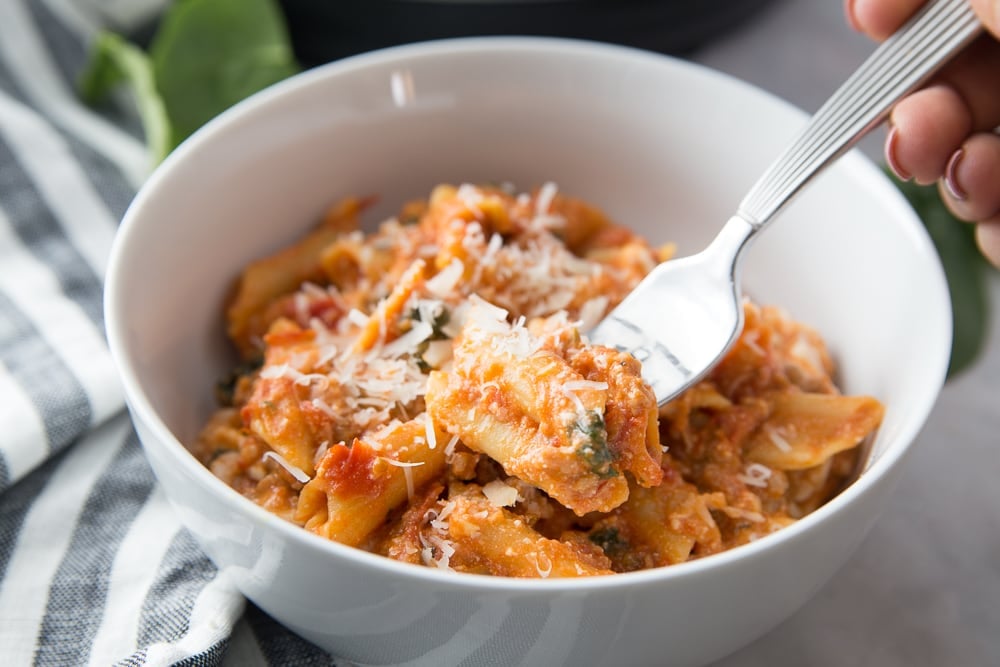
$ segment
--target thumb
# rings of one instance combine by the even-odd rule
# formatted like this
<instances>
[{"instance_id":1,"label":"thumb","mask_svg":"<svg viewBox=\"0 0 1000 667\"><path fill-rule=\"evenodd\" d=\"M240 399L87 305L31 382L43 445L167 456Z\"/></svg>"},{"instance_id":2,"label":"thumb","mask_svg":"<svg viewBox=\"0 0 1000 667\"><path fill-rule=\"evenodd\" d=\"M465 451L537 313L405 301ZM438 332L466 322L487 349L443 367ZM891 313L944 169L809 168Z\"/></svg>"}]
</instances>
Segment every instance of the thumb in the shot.
<instances>
[{"instance_id":1,"label":"thumb","mask_svg":"<svg viewBox=\"0 0 1000 667\"><path fill-rule=\"evenodd\" d=\"M970 4L986 28L995 38L1000 39L1000 0L970 0Z\"/></svg>"}]
</instances>

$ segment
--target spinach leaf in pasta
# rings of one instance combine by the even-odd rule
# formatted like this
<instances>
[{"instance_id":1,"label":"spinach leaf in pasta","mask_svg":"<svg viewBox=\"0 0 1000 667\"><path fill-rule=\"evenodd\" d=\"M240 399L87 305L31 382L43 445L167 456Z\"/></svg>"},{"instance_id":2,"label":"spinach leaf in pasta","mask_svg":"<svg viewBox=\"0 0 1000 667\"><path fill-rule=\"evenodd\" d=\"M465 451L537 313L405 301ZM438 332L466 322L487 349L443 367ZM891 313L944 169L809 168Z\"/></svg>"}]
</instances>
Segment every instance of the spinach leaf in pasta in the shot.
<instances>
[{"instance_id":1,"label":"spinach leaf in pasta","mask_svg":"<svg viewBox=\"0 0 1000 667\"><path fill-rule=\"evenodd\" d=\"M578 438L573 436L577 434L582 435L583 444L577 451L578 455L585 460L592 472L602 478L614 477L618 472L613 465L614 457L608 445L605 422L602 415L597 411L589 410L573 423L571 430L577 433L570 433L570 440L576 443Z\"/></svg>"}]
</instances>

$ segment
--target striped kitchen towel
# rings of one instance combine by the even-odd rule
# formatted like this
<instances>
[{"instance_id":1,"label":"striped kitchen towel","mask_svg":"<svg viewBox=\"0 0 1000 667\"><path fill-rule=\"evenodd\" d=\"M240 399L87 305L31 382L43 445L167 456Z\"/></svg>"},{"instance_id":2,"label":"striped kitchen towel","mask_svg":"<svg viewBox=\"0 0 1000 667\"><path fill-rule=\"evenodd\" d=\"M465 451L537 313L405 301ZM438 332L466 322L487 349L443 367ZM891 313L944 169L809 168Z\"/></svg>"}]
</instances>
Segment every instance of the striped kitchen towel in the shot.
<instances>
[{"instance_id":1,"label":"striped kitchen towel","mask_svg":"<svg viewBox=\"0 0 1000 667\"><path fill-rule=\"evenodd\" d=\"M229 664L335 664L331 657L294 635L245 602L231 582L217 571L174 517L145 460L124 408L123 396L104 337L102 283L112 238L129 201L148 173L149 162L136 119L118 107L95 111L78 101L74 85L86 60L89 41L103 25L123 30L152 18L163 0L0 0L0 665L212 665Z\"/></svg>"}]
</instances>

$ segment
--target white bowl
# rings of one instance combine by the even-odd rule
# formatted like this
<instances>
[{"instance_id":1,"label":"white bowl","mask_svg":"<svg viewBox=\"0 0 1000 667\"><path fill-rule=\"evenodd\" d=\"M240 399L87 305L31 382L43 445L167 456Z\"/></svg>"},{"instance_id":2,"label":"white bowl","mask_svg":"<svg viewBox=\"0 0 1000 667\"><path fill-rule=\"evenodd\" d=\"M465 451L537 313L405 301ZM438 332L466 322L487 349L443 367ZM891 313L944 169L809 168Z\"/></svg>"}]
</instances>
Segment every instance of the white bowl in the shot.
<instances>
[{"instance_id":1,"label":"white bowl","mask_svg":"<svg viewBox=\"0 0 1000 667\"><path fill-rule=\"evenodd\" d=\"M184 523L219 567L229 571L249 598L296 632L340 656L371 664L698 664L724 656L774 627L808 599L850 556L882 509L904 454L921 427L943 383L950 344L950 312L946 284L934 250L916 217L880 170L855 153L845 157L805 192L752 248L744 280L758 301L779 304L823 333L839 362L844 390L875 395L888 406L870 465L858 481L813 514L772 536L728 552L668 568L591 579L527 581L454 574L408 565L323 540L269 514L224 485L184 450L213 409L213 384L233 363L221 330L224 294L242 265L296 238L332 202L345 195L375 193L381 200L367 220L373 224L440 182L511 181L525 188L553 179L564 191L587 199L655 241L676 240L683 255L701 248L733 211L750 183L804 121L803 114L747 85L685 62L619 47L547 39L481 38L401 47L341 61L284 81L224 114L175 151L142 189L125 217L111 259L106 299L109 339L123 378L129 405L150 462Z\"/></svg>"}]
</instances>

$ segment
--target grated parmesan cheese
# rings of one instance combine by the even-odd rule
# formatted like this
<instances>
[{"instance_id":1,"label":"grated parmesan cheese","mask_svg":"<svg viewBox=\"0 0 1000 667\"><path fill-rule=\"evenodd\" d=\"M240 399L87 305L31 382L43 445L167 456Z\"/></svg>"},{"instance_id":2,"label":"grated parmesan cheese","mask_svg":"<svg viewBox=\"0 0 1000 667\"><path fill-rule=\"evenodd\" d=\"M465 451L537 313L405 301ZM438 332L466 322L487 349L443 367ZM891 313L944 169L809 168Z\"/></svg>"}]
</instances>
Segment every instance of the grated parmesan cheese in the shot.
<instances>
[{"instance_id":1,"label":"grated parmesan cheese","mask_svg":"<svg viewBox=\"0 0 1000 667\"><path fill-rule=\"evenodd\" d=\"M540 189L535 204L535 216L539 217L547 215L551 208L552 203L557 193L558 189L555 183L546 181Z\"/></svg>"},{"instance_id":2,"label":"grated parmesan cheese","mask_svg":"<svg viewBox=\"0 0 1000 667\"><path fill-rule=\"evenodd\" d=\"M767 354L758 342L759 333L756 331L748 331L743 337L744 344L758 355L763 357Z\"/></svg>"},{"instance_id":3,"label":"grated parmesan cheese","mask_svg":"<svg viewBox=\"0 0 1000 667\"><path fill-rule=\"evenodd\" d=\"M521 499L516 488L508 485L500 480L493 480L482 487L483 493L489 502L496 507L507 507L515 505Z\"/></svg>"},{"instance_id":4,"label":"grated parmesan cheese","mask_svg":"<svg viewBox=\"0 0 1000 667\"><path fill-rule=\"evenodd\" d=\"M429 338L433 335L433 328L430 323L419 321L415 321L411 329L393 341L382 348L382 354L387 357L396 357L406 354L411 354L415 353L418 345Z\"/></svg>"},{"instance_id":5,"label":"grated parmesan cheese","mask_svg":"<svg viewBox=\"0 0 1000 667\"><path fill-rule=\"evenodd\" d=\"M816 371L821 371L824 367L820 351L806 339L804 335L800 333L791 347L790 351L791 355L807 363Z\"/></svg>"},{"instance_id":6,"label":"grated parmesan cheese","mask_svg":"<svg viewBox=\"0 0 1000 667\"><path fill-rule=\"evenodd\" d=\"M450 563L451 556L456 552L453 544L447 537L449 525L447 520L457 504L453 501L446 501L439 512L432 510L428 511L424 518L428 523L432 531L430 535L419 534L419 539L422 546L421 552L421 558L424 564L430 566L432 565L442 569L452 570ZM441 556L435 560L434 555L435 547Z\"/></svg>"},{"instance_id":7,"label":"grated parmesan cheese","mask_svg":"<svg viewBox=\"0 0 1000 667\"><path fill-rule=\"evenodd\" d=\"M311 477L302 470L289 462L277 452L271 451L266 451L262 457L262 461L269 459L274 461L288 472L299 482L304 484L310 481Z\"/></svg>"},{"instance_id":8,"label":"grated parmesan cheese","mask_svg":"<svg viewBox=\"0 0 1000 667\"><path fill-rule=\"evenodd\" d=\"M353 308L348 311L346 316L347 320L359 327L363 327L367 325L369 317L357 309Z\"/></svg>"},{"instance_id":9,"label":"grated parmesan cheese","mask_svg":"<svg viewBox=\"0 0 1000 667\"><path fill-rule=\"evenodd\" d=\"M708 508L703 500L700 497L695 504L696 511L704 523L709 526L716 526L715 522Z\"/></svg>"},{"instance_id":10,"label":"grated parmesan cheese","mask_svg":"<svg viewBox=\"0 0 1000 667\"><path fill-rule=\"evenodd\" d=\"M323 412L329 417L333 419L337 418L337 413L333 409L326 401L319 397L314 397L311 401L312 405Z\"/></svg>"},{"instance_id":11,"label":"grated parmesan cheese","mask_svg":"<svg viewBox=\"0 0 1000 667\"><path fill-rule=\"evenodd\" d=\"M456 446L459 441L459 435L453 435L448 442L445 447L445 453L447 457L451 457L454 454Z\"/></svg>"},{"instance_id":12,"label":"grated parmesan cheese","mask_svg":"<svg viewBox=\"0 0 1000 667\"><path fill-rule=\"evenodd\" d=\"M414 481L412 475L412 468L424 465L424 461L410 462L405 462L380 456L377 459L387 464L396 467L401 468L404 476L408 498L412 502L414 495Z\"/></svg>"},{"instance_id":13,"label":"grated parmesan cheese","mask_svg":"<svg viewBox=\"0 0 1000 667\"><path fill-rule=\"evenodd\" d=\"M575 421L582 414L586 413L586 408L579 396L572 390L563 385L561 388L564 394L569 397L576 407L577 412L563 415L564 421Z\"/></svg>"},{"instance_id":14,"label":"grated parmesan cheese","mask_svg":"<svg viewBox=\"0 0 1000 667\"><path fill-rule=\"evenodd\" d=\"M563 383L563 388L569 391L588 390L605 391L609 389L609 386L607 382L584 380L570 380Z\"/></svg>"},{"instance_id":15,"label":"grated parmesan cheese","mask_svg":"<svg viewBox=\"0 0 1000 667\"><path fill-rule=\"evenodd\" d=\"M456 195L469 209L475 213L482 214L479 210L479 204L483 201L484 197L477 187L469 183L463 183L456 189Z\"/></svg>"},{"instance_id":16,"label":"grated parmesan cheese","mask_svg":"<svg viewBox=\"0 0 1000 667\"><path fill-rule=\"evenodd\" d=\"M765 425L765 431L772 443L782 452L787 453L791 451L792 447L784 437L779 433L777 429L770 426L771 425Z\"/></svg>"},{"instance_id":17,"label":"grated parmesan cheese","mask_svg":"<svg viewBox=\"0 0 1000 667\"><path fill-rule=\"evenodd\" d=\"M452 293L455 289L464 274L465 267L461 260L457 258L452 258L451 262L443 269L434 276L425 282L425 286L428 291L435 296L443 298Z\"/></svg>"},{"instance_id":18,"label":"grated parmesan cheese","mask_svg":"<svg viewBox=\"0 0 1000 667\"><path fill-rule=\"evenodd\" d=\"M314 455L314 467L318 467L319 463L330 447L330 443L327 439L321 442Z\"/></svg>"},{"instance_id":19,"label":"grated parmesan cheese","mask_svg":"<svg viewBox=\"0 0 1000 667\"><path fill-rule=\"evenodd\" d=\"M307 325L310 319L309 312L309 303L308 298L304 292L300 291L295 293L293 296L293 303L297 322L302 326Z\"/></svg>"},{"instance_id":20,"label":"grated parmesan cheese","mask_svg":"<svg viewBox=\"0 0 1000 667\"><path fill-rule=\"evenodd\" d=\"M541 578L548 578L554 568L550 558L546 554L536 551L531 554L532 560L537 572Z\"/></svg>"},{"instance_id":21,"label":"grated parmesan cheese","mask_svg":"<svg viewBox=\"0 0 1000 667\"><path fill-rule=\"evenodd\" d=\"M774 472L769 468L762 464L754 462L747 465L744 474L736 477L749 486L764 488L768 487L768 481Z\"/></svg>"},{"instance_id":22,"label":"grated parmesan cheese","mask_svg":"<svg viewBox=\"0 0 1000 667\"><path fill-rule=\"evenodd\" d=\"M495 263L496 256L503 244L503 240L500 234L496 233L493 233L489 241L484 254L480 262L487 265Z\"/></svg>"},{"instance_id":23,"label":"grated parmesan cheese","mask_svg":"<svg viewBox=\"0 0 1000 667\"><path fill-rule=\"evenodd\" d=\"M502 333L506 327L497 325L507 325L508 311L485 300L477 295L472 295L469 300L470 305L466 314L467 320L473 322L483 328L489 328Z\"/></svg>"},{"instance_id":24,"label":"grated parmesan cheese","mask_svg":"<svg viewBox=\"0 0 1000 667\"><path fill-rule=\"evenodd\" d=\"M423 546L420 553L423 563L428 566L432 565L444 570L454 571L450 564L450 560L456 551L454 545L447 539L437 535L433 535L426 539L421 535L420 539ZM440 558L434 559L434 551L435 547L440 553Z\"/></svg>"},{"instance_id":25,"label":"grated parmesan cheese","mask_svg":"<svg viewBox=\"0 0 1000 667\"><path fill-rule=\"evenodd\" d=\"M424 423L428 447L432 450L436 448L437 442L435 427L430 413L426 412L424 414Z\"/></svg>"},{"instance_id":26,"label":"grated parmesan cheese","mask_svg":"<svg viewBox=\"0 0 1000 667\"><path fill-rule=\"evenodd\" d=\"M588 300L581 306L579 314L579 322L578 326L581 331L588 331L597 325L603 318L606 312L609 302L607 297L603 296L598 296Z\"/></svg>"},{"instance_id":27,"label":"grated parmesan cheese","mask_svg":"<svg viewBox=\"0 0 1000 667\"><path fill-rule=\"evenodd\" d=\"M453 349L453 343L449 340L433 340L428 342L427 347L422 356L423 359L431 368L438 369L442 368L452 357Z\"/></svg>"},{"instance_id":28,"label":"grated parmesan cheese","mask_svg":"<svg viewBox=\"0 0 1000 667\"><path fill-rule=\"evenodd\" d=\"M456 503L451 499L443 504L440 512L436 513L432 511L428 514L434 514L434 519L429 521L429 525L435 530L441 532L448 532L448 524L447 519L456 507Z\"/></svg>"}]
</instances>

